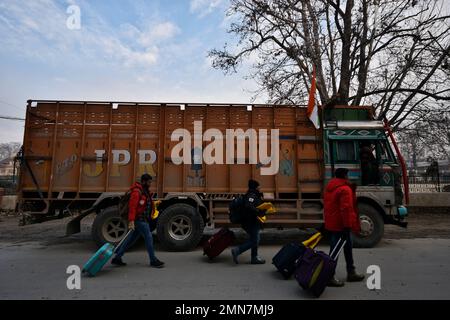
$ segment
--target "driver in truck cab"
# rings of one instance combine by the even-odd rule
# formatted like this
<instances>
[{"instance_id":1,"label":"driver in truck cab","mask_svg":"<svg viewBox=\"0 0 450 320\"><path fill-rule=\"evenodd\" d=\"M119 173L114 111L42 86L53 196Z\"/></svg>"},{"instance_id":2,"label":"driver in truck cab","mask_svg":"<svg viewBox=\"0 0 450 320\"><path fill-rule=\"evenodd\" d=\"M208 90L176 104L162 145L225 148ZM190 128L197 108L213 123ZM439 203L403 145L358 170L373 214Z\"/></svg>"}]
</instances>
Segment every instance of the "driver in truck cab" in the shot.
<instances>
[{"instance_id":1,"label":"driver in truck cab","mask_svg":"<svg viewBox=\"0 0 450 320\"><path fill-rule=\"evenodd\" d=\"M127 250L140 236L144 237L146 247L150 260L150 267L161 268L165 265L155 255L153 243L153 238L149 224L150 216L154 210L154 206L150 189L152 178L149 174L144 174L141 178L140 182L136 182L130 187L131 192L128 207L128 228L132 231L118 249L115 257L113 258L111 264L119 266L124 266L127 264L122 261L122 257Z\"/></svg>"},{"instance_id":2,"label":"driver in truck cab","mask_svg":"<svg viewBox=\"0 0 450 320\"><path fill-rule=\"evenodd\" d=\"M352 232L359 234L360 230L360 226L356 203L356 185L352 183L348 180L348 169L342 168L338 168L335 172L335 178L330 180L326 187L324 195L324 212L325 228L330 234L330 254L340 239L345 239L344 254L346 262L347 278L347 282L357 282L364 280L364 275L358 274L355 269L352 251L353 247L351 235ZM345 284L334 276L327 286L337 287L341 287Z\"/></svg>"}]
</instances>

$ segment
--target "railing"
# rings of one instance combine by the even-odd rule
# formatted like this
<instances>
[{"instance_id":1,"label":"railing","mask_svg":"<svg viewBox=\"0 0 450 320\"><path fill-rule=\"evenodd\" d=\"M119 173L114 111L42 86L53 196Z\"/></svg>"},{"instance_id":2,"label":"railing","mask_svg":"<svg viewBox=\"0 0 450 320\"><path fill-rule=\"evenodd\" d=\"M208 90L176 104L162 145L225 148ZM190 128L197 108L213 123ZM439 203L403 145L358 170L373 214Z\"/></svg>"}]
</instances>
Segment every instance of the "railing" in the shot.
<instances>
[{"instance_id":1,"label":"railing","mask_svg":"<svg viewBox=\"0 0 450 320\"><path fill-rule=\"evenodd\" d=\"M410 192L414 193L429 192L450 192L450 175L431 176L419 175L409 175L408 178L409 184L409 188Z\"/></svg>"}]
</instances>

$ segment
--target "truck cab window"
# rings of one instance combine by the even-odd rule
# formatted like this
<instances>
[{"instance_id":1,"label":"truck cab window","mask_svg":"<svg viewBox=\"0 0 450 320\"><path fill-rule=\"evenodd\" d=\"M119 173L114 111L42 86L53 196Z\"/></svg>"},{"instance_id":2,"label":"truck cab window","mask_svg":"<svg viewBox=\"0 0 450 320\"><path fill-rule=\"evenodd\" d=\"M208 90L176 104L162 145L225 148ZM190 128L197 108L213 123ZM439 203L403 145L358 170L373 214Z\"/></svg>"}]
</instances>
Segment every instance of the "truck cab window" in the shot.
<instances>
[{"instance_id":1,"label":"truck cab window","mask_svg":"<svg viewBox=\"0 0 450 320\"><path fill-rule=\"evenodd\" d=\"M382 162L385 163L390 163L395 162L393 158L386 145L387 142L383 140L384 141L379 141L377 142L379 150L379 154Z\"/></svg>"},{"instance_id":2,"label":"truck cab window","mask_svg":"<svg viewBox=\"0 0 450 320\"><path fill-rule=\"evenodd\" d=\"M352 162L356 161L356 157L354 143L353 141L338 141L336 144L337 161L340 162Z\"/></svg>"},{"instance_id":3,"label":"truck cab window","mask_svg":"<svg viewBox=\"0 0 450 320\"><path fill-rule=\"evenodd\" d=\"M363 141L359 143L359 152L361 168L361 185L378 185L380 180L379 175L379 163L380 155L377 155L377 149L380 150L380 148L376 148L377 142L373 141Z\"/></svg>"}]
</instances>

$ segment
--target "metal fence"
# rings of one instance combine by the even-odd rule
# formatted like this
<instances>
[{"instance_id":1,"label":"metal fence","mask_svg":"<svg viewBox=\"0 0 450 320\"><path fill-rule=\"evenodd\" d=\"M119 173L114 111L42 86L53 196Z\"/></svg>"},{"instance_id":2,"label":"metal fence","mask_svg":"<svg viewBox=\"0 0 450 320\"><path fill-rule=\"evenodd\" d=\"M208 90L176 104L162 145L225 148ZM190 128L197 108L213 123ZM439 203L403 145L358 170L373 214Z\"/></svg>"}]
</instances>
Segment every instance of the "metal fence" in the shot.
<instances>
[{"instance_id":1,"label":"metal fence","mask_svg":"<svg viewBox=\"0 0 450 320\"><path fill-rule=\"evenodd\" d=\"M429 176L423 175L408 175L409 184L409 188L410 192L414 193L429 192L450 192L450 175Z\"/></svg>"}]
</instances>

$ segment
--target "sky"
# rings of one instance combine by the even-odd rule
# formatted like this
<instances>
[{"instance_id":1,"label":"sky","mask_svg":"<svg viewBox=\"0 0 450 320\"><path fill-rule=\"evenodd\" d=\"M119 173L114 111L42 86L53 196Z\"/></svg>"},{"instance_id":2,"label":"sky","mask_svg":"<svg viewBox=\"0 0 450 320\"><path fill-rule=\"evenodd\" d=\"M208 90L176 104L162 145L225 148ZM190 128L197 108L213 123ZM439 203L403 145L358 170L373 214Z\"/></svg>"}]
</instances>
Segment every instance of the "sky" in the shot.
<instances>
[{"instance_id":1,"label":"sky","mask_svg":"<svg viewBox=\"0 0 450 320\"><path fill-rule=\"evenodd\" d=\"M222 71L213 69L207 54L212 48L222 48L225 43L236 41L226 32L230 22L226 15L229 0L40 0L0 0L0 116L24 117L26 101L31 99L125 101L170 102L249 102L257 85L251 80L245 80L245 65L237 74L225 76ZM22 141L24 123L0 119L0 143L12 141ZM264 102L262 97L255 102Z\"/></svg>"}]
</instances>

